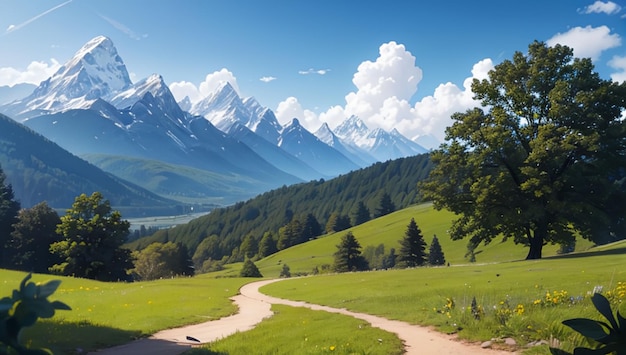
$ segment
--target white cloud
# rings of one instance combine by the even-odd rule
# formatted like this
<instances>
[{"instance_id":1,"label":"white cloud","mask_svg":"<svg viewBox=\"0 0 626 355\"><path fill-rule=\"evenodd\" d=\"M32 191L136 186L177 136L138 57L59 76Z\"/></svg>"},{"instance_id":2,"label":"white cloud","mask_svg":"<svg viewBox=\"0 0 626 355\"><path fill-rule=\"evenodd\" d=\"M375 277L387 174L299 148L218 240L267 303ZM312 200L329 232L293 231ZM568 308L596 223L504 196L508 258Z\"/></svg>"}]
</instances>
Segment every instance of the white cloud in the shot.
<instances>
[{"instance_id":1,"label":"white cloud","mask_svg":"<svg viewBox=\"0 0 626 355\"><path fill-rule=\"evenodd\" d=\"M611 74L611 79L616 82L620 83L626 81L626 56L614 56L608 63L609 66L617 70L617 72Z\"/></svg>"},{"instance_id":2,"label":"white cloud","mask_svg":"<svg viewBox=\"0 0 626 355\"><path fill-rule=\"evenodd\" d=\"M597 60L603 51L612 48L620 46L621 42L621 37L617 34L611 34L610 29L606 26L595 27L587 26L585 27L575 27L564 33L558 33L547 41L548 46L553 46L557 44L565 45L573 49L575 56L581 58L590 58L593 60Z\"/></svg>"},{"instance_id":3,"label":"white cloud","mask_svg":"<svg viewBox=\"0 0 626 355\"><path fill-rule=\"evenodd\" d=\"M189 98L193 104L201 99L199 93L198 88L193 83L185 81L181 81L179 82L173 82L169 84L170 90L177 101L182 101L185 97L189 97Z\"/></svg>"},{"instance_id":4,"label":"white cloud","mask_svg":"<svg viewBox=\"0 0 626 355\"><path fill-rule=\"evenodd\" d=\"M290 123L293 118L298 118L301 125L311 131L317 130L322 123L314 112L309 110L303 109L297 98L293 97L288 97L288 98L280 102L275 112L275 114L280 124L283 125Z\"/></svg>"},{"instance_id":5,"label":"white cloud","mask_svg":"<svg viewBox=\"0 0 626 355\"><path fill-rule=\"evenodd\" d=\"M34 61L29 64L25 70L21 70L11 67L6 67L0 68L0 86L12 86L21 83L28 83L38 85L43 81L47 79L55 73L61 66L59 62L56 59L52 58L49 63L42 61Z\"/></svg>"},{"instance_id":6,"label":"white cloud","mask_svg":"<svg viewBox=\"0 0 626 355\"><path fill-rule=\"evenodd\" d=\"M237 92L239 92L237 81L232 72L225 68L222 68L221 70L208 74L203 81L197 86L191 82L183 81L169 83L170 90L177 101L183 100L185 96L189 96L192 103L194 103L206 97L213 92L224 82L229 82L235 90Z\"/></svg>"},{"instance_id":7,"label":"white cloud","mask_svg":"<svg viewBox=\"0 0 626 355\"><path fill-rule=\"evenodd\" d=\"M610 15L615 14L621 11L621 6L611 1L604 2L600 1L596 1L592 4L584 8L583 13L587 14L594 13L605 13Z\"/></svg>"},{"instance_id":8,"label":"white cloud","mask_svg":"<svg viewBox=\"0 0 626 355\"><path fill-rule=\"evenodd\" d=\"M276 77L270 76L263 76L265 77L261 77L259 80L263 82L268 83L277 79Z\"/></svg>"},{"instance_id":9,"label":"white cloud","mask_svg":"<svg viewBox=\"0 0 626 355\"><path fill-rule=\"evenodd\" d=\"M297 72L302 75L314 74L323 75L327 74L330 70L331 69L316 69L310 68L307 70L301 70Z\"/></svg>"},{"instance_id":10,"label":"white cloud","mask_svg":"<svg viewBox=\"0 0 626 355\"><path fill-rule=\"evenodd\" d=\"M358 90L345 96L346 102L345 110L347 115L356 115L362 118L367 125L376 127L380 125L387 126L389 121L385 115L381 115L380 110L388 98L395 97L397 102L410 99L417 90L418 83L422 80L422 70L415 65L415 57L405 49L404 45L392 41L381 45L379 49L379 56L374 62L366 61L361 63L353 77L353 82Z\"/></svg>"},{"instance_id":11,"label":"white cloud","mask_svg":"<svg viewBox=\"0 0 626 355\"><path fill-rule=\"evenodd\" d=\"M422 70L415 65L415 57L400 44L390 42L380 46L379 57L374 61L364 61L352 78L357 90L346 95L346 106L334 106L315 117L313 113L302 108L297 98L291 97L280 103L275 113L281 123L289 122L294 117L300 118L303 125L308 129L314 131L324 121L333 129L349 116L354 114L360 117L370 129L381 128L388 130L395 128L408 138L430 134L443 142L446 127L452 123L450 116L456 112L463 112L480 104L472 99L471 84L474 78L487 79L489 70L493 69L494 65L491 59L484 59L473 66L470 77L465 80L462 89L452 83L440 84L431 96L427 96L412 106L410 102L412 96L417 92L417 88L422 76Z\"/></svg>"}]
</instances>

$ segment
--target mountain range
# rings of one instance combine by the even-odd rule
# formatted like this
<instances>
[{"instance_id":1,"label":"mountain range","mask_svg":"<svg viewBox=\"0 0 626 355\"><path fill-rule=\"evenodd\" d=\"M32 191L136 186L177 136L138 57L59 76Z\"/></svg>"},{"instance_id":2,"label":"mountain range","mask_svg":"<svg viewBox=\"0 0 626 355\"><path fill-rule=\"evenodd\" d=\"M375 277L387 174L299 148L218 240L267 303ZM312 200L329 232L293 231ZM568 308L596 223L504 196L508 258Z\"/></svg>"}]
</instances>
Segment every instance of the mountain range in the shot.
<instances>
[{"instance_id":1,"label":"mountain range","mask_svg":"<svg viewBox=\"0 0 626 355\"><path fill-rule=\"evenodd\" d=\"M355 116L349 117L333 131L326 124L313 133L305 129L296 117L284 126L279 123L274 113L252 97L241 98L229 82L224 82L208 96L193 104L187 97L178 103L161 76L156 73L133 84L123 61L110 38L99 36L89 41L53 75L38 86L28 95L0 106L0 112L35 131L75 155L83 158L107 172L130 183L143 186L161 197L186 202L205 202L229 204L274 188L299 182L333 177L383 161L425 153L426 149L394 130L368 129L362 120ZM8 98L12 95L11 88L2 87Z\"/></svg>"}]
</instances>

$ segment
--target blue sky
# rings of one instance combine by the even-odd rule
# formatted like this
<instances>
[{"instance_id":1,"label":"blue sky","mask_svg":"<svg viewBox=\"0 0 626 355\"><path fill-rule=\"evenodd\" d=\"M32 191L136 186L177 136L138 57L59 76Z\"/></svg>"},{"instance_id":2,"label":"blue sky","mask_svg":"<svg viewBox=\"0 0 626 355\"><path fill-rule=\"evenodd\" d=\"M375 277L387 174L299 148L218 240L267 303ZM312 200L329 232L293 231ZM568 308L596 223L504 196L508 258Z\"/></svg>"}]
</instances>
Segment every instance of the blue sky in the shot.
<instances>
[{"instance_id":1,"label":"blue sky","mask_svg":"<svg viewBox=\"0 0 626 355\"><path fill-rule=\"evenodd\" d=\"M48 77L86 42L95 36L104 35L112 39L134 81L155 73L161 74L179 99L188 94L198 100L223 80L229 80L243 97L254 96L261 104L274 110L282 124L297 116L313 132L325 121L333 128L349 115L357 114L372 128L397 129L408 137L431 134L441 139L451 113L475 106L466 78L483 78L488 70L517 51L525 51L534 40L565 44L573 47L577 56L592 57L597 70L604 79L626 81L626 4L622 1L569 0L489 1L395 1L320 0L316 1L273 0L188 0L184 1L122 0L0 0L0 85L13 85L20 82L38 83Z\"/></svg>"}]
</instances>

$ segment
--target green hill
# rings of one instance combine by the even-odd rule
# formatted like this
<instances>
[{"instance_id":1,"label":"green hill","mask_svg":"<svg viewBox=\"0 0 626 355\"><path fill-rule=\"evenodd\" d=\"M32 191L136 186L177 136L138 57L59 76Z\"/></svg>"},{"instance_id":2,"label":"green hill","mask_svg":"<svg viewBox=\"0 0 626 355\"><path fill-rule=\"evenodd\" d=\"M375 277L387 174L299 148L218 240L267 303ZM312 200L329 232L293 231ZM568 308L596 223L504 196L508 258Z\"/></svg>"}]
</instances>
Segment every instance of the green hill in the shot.
<instances>
[{"instance_id":1,"label":"green hill","mask_svg":"<svg viewBox=\"0 0 626 355\"><path fill-rule=\"evenodd\" d=\"M417 182L425 178L431 170L431 164L427 154L380 163L338 177L328 181L322 180L288 186L267 192L245 202L241 202L229 207L217 209L207 215L194 220L186 224L158 232L152 236L138 240L129 246L134 249L142 248L153 242L173 241L185 244L192 254L203 239L216 234L220 240L221 255L230 256L233 249L238 246L246 235L251 234L258 240L265 232L270 231L276 235L280 227L288 223L292 217L312 214L323 227L326 223L330 215L336 213L349 216L356 208L359 202L363 202L371 212L375 213L383 194L387 193L397 208L402 208L416 203L418 197Z\"/></svg>"},{"instance_id":2,"label":"green hill","mask_svg":"<svg viewBox=\"0 0 626 355\"><path fill-rule=\"evenodd\" d=\"M435 210L429 202L425 204L414 205L341 232L331 234L278 252L256 262L257 266L265 277L278 277L284 263L290 267L292 275L298 273L311 273L314 268L322 269L322 265L332 265L336 246L344 234L351 231L364 249L368 246L375 247L382 243L385 247L385 253L391 248L399 249L399 242L403 237L410 220L414 218L428 245L432 242L433 235L437 235L447 262L454 266L461 264L470 264L465 256L467 252L467 240L452 241L447 232L455 216L451 212ZM524 259L527 253L527 249L520 245L516 245L511 241L503 242L496 238L490 245L480 245L475 251L477 264L493 263L520 260ZM219 272L224 276L237 275L241 264L227 265L227 270ZM584 239L578 239L576 247L576 251L588 250L594 244ZM560 245L546 245L544 249L544 257L556 255Z\"/></svg>"},{"instance_id":3,"label":"green hill","mask_svg":"<svg viewBox=\"0 0 626 355\"><path fill-rule=\"evenodd\" d=\"M68 208L74 203L74 198L82 193L90 194L97 190L126 216L176 214L182 213L182 207L171 200L160 197L136 185L107 173L66 151L56 144L6 116L0 114L0 164L22 207L30 207L45 200L52 207L62 209Z\"/></svg>"}]
</instances>

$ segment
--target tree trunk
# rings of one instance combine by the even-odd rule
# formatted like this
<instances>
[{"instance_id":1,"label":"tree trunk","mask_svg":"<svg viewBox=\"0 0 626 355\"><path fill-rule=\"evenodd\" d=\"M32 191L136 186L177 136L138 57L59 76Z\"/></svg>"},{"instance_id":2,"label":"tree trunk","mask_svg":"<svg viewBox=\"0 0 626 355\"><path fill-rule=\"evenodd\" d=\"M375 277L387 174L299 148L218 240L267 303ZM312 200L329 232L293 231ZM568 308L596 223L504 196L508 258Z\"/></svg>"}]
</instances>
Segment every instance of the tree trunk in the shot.
<instances>
[{"instance_id":1,"label":"tree trunk","mask_svg":"<svg viewBox=\"0 0 626 355\"><path fill-rule=\"evenodd\" d=\"M528 235L529 241L529 247L530 245L528 256L527 254L526 260L541 259L542 255L542 248L544 243L545 237L547 234L547 225L541 222L535 229L531 235L530 231Z\"/></svg>"}]
</instances>

